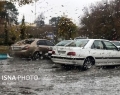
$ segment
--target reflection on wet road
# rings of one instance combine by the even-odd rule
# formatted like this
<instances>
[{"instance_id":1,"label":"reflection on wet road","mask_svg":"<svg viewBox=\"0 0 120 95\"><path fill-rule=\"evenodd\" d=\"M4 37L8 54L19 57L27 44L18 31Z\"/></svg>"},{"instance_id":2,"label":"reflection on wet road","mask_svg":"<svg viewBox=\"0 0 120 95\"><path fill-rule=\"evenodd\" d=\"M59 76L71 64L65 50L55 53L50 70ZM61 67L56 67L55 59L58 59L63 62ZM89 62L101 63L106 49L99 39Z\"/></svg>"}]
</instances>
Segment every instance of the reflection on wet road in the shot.
<instances>
[{"instance_id":1,"label":"reflection on wet road","mask_svg":"<svg viewBox=\"0 0 120 95\"><path fill-rule=\"evenodd\" d=\"M97 67L93 68L87 71L83 71L79 70L79 68L66 69L62 68L53 68L53 63L49 60L40 60L34 61L23 59L13 58L15 59L1 60L0 61L0 95L110 95L120 95L120 66L114 67L99 68ZM34 77L35 75L36 77L36 78Z\"/></svg>"}]
</instances>

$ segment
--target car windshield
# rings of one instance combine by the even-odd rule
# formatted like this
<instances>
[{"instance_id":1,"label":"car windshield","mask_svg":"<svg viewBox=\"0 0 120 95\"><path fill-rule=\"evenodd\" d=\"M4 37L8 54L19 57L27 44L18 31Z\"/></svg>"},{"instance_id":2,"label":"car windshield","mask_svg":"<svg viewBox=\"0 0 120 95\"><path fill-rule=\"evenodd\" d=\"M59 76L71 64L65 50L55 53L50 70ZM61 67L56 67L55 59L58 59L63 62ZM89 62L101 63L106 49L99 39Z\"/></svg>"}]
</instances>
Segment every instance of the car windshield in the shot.
<instances>
[{"instance_id":1,"label":"car windshield","mask_svg":"<svg viewBox=\"0 0 120 95\"><path fill-rule=\"evenodd\" d=\"M67 45L67 46L74 47L84 47L87 43L89 40L86 40L82 39L80 40L76 40L73 42Z\"/></svg>"},{"instance_id":2,"label":"car windshield","mask_svg":"<svg viewBox=\"0 0 120 95\"><path fill-rule=\"evenodd\" d=\"M24 40L22 40L15 43L16 44L23 44L24 42Z\"/></svg>"},{"instance_id":3,"label":"car windshield","mask_svg":"<svg viewBox=\"0 0 120 95\"><path fill-rule=\"evenodd\" d=\"M58 46L64 46L72 41L73 40L66 40L62 41L55 45Z\"/></svg>"},{"instance_id":4,"label":"car windshield","mask_svg":"<svg viewBox=\"0 0 120 95\"><path fill-rule=\"evenodd\" d=\"M120 43L116 41L117 42L111 42L113 43L117 46L120 46Z\"/></svg>"}]
</instances>

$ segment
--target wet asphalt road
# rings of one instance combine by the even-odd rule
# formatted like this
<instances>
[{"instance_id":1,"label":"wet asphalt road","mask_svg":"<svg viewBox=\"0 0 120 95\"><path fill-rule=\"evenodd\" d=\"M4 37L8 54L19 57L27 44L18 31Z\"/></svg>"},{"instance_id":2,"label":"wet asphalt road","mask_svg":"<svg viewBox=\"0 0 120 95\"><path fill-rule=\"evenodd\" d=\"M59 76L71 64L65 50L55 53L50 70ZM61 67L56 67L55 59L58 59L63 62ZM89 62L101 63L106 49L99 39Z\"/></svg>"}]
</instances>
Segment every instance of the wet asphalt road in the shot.
<instances>
[{"instance_id":1,"label":"wet asphalt road","mask_svg":"<svg viewBox=\"0 0 120 95\"><path fill-rule=\"evenodd\" d=\"M95 67L89 70L85 71L81 71L79 67L75 67L70 69L66 69L61 67L53 67L53 63L49 60L45 59L46 60L41 60L33 61L24 59L14 58L12 59L4 60L0 60L0 95L120 95L120 68L119 66L113 67L105 67L103 68ZM38 76L37 79L33 78L34 79L29 78L28 80L24 78L25 79L22 78L18 80L18 75L24 77L32 75L33 76ZM8 76L15 76L14 78L12 77L13 80L8 79Z\"/></svg>"}]
</instances>

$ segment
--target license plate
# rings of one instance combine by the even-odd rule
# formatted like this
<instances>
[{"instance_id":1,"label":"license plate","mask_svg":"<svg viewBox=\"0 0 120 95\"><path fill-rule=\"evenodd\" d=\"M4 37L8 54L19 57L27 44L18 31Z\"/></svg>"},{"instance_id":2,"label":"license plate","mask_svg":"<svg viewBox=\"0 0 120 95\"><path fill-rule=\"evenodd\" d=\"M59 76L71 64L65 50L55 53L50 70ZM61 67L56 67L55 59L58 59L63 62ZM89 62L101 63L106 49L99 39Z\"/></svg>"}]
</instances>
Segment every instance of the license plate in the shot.
<instances>
[{"instance_id":1,"label":"license plate","mask_svg":"<svg viewBox=\"0 0 120 95\"><path fill-rule=\"evenodd\" d=\"M52 54L52 51L49 51L47 52Z\"/></svg>"},{"instance_id":2,"label":"license plate","mask_svg":"<svg viewBox=\"0 0 120 95\"><path fill-rule=\"evenodd\" d=\"M20 50L20 47L13 47L13 50Z\"/></svg>"},{"instance_id":3,"label":"license plate","mask_svg":"<svg viewBox=\"0 0 120 95\"><path fill-rule=\"evenodd\" d=\"M59 54L65 54L65 51L58 51Z\"/></svg>"}]
</instances>

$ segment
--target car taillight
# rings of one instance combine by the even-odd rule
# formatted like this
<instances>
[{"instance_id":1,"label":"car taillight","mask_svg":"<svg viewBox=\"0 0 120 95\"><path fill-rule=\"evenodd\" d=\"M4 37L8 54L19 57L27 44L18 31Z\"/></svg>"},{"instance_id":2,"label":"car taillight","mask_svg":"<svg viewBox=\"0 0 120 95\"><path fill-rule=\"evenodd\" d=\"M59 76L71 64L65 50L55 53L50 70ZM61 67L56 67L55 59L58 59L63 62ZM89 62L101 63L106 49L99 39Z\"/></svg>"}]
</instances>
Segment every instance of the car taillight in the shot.
<instances>
[{"instance_id":1,"label":"car taillight","mask_svg":"<svg viewBox=\"0 0 120 95\"><path fill-rule=\"evenodd\" d=\"M52 54L52 50L50 50L47 52Z\"/></svg>"},{"instance_id":2,"label":"car taillight","mask_svg":"<svg viewBox=\"0 0 120 95\"><path fill-rule=\"evenodd\" d=\"M52 51L52 54L55 54L55 51Z\"/></svg>"},{"instance_id":3,"label":"car taillight","mask_svg":"<svg viewBox=\"0 0 120 95\"><path fill-rule=\"evenodd\" d=\"M22 48L22 50L26 50L29 49L29 46L26 46Z\"/></svg>"},{"instance_id":4,"label":"car taillight","mask_svg":"<svg viewBox=\"0 0 120 95\"><path fill-rule=\"evenodd\" d=\"M71 56L75 56L76 54L76 52L68 52L67 55Z\"/></svg>"}]
</instances>

